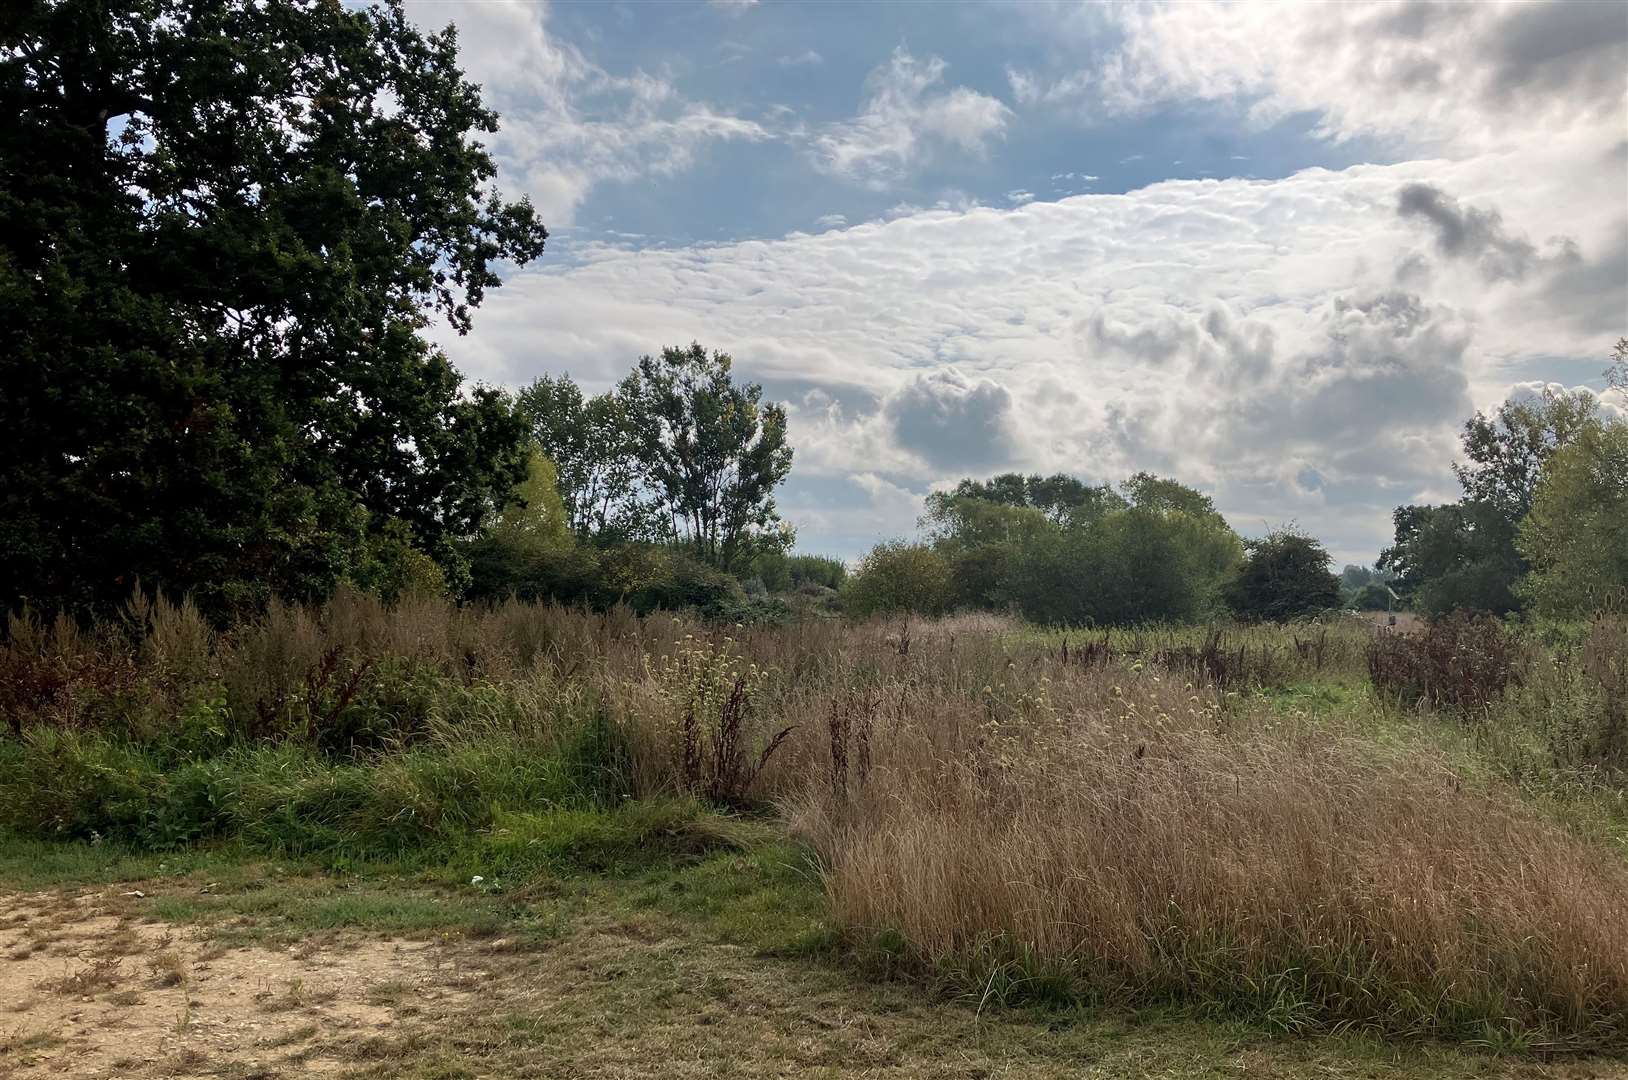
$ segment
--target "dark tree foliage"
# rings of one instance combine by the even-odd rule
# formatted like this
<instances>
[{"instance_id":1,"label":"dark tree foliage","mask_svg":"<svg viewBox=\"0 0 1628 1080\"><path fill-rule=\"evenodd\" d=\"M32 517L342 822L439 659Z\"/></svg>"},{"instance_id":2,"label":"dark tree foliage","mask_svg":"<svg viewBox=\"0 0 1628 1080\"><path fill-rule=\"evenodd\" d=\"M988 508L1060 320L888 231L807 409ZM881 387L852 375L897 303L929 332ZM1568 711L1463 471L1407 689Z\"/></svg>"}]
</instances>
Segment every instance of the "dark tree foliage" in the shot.
<instances>
[{"instance_id":1,"label":"dark tree foliage","mask_svg":"<svg viewBox=\"0 0 1628 1080\"><path fill-rule=\"evenodd\" d=\"M1525 566L1514 546L1515 528L1495 506L1468 501L1440 506L1403 506L1393 513L1396 543L1380 555L1378 566L1396 574L1394 586L1412 607L1435 616L1460 609L1506 614L1520 607L1514 588Z\"/></svg>"},{"instance_id":2,"label":"dark tree foliage","mask_svg":"<svg viewBox=\"0 0 1628 1080\"><path fill-rule=\"evenodd\" d=\"M1376 573L1373 568L1351 564L1347 564L1340 573L1340 581L1343 589L1353 593L1359 590L1376 579Z\"/></svg>"},{"instance_id":3,"label":"dark tree foliage","mask_svg":"<svg viewBox=\"0 0 1628 1080\"><path fill-rule=\"evenodd\" d=\"M1398 575L1397 588L1413 606L1434 616L1460 609L1506 614L1522 607L1517 585L1529 566L1515 544L1522 522L1528 514L1546 464L1554 453L1600 425L1597 402L1590 394L1544 391L1537 399L1505 402L1492 416L1480 413L1466 423L1462 436L1465 460L1452 466L1466 495L1460 502L1441 506L1403 506L1394 511L1395 543L1381 554L1378 565Z\"/></svg>"},{"instance_id":4,"label":"dark tree foliage","mask_svg":"<svg viewBox=\"0 0 1628 1080\"><path fill-rule=\"evenodd\" d=\"M497 122L459 70L453 32L422 36L396 4L359 10L331 2L196 2L145 0L117 5L46 1L11 6L0 35L0 543L0 604L88 607L128 594L133 580L195 595L215 609L260 602L269 592L313 597L377 557L377 537L410 534L412 544L452 563L450 540L473 529L526 473L522 425L497 392L461 393L458 373L420 333L437 314L462 333L504 259L522 263L541 254L546 234L527 203L507 203L487 187L495 168L480 140Z\"/></svg>"},{"instance_id":5,"label":"dark tree foliage","mask_svg":"<svg viewBox=\"0 0 1628 1080\"><path fill-rule=\"evenodd\" d=\"M1141 473L1119 487L1091 486L1062 474L1046 477L1005 474L986 481L963 480L951 491L929 495L924 520L935 550L949 563L952 606L964 608L1010 608L1035 621L1057 624L1120 624L1204 617L1219 607L1221 586L1230 574L1241 551L1238 540L1208 497L1178 482Z\"/></svg>"},{"instance_id":6,"label":"dark tree foliage","mask_svg":"<svg viewBox=\"0 0 1628 1080\"><path fill-rule=\"evenodd\" d=\"M955 503L971 500L1000 506L1037 510L1052 523L1062 525L1084 524L1108 511L1125 508L1127 502L1106 485L1090 486L1075 477L1061 473L1046 476L1009 473L995 476L986 481L962 479L952 491L934 493L928 497L928 518L953 516Z\"/></svg>"},{"instance_id":7,"label":"dark tree foliage","mask_svg":"<svg viewBox=\"0 0 1628 1080\"><path fill-rule=\"evenodd\" d=\"M1360 611L1380 611L1389 610L1393 604L1391 594L1386 585L1378 580L1372 580L1362 586L1347 597L1346 602L1352 607Z\"/></svg>"},{"instance_id":8,"label":"dark tree foliage","mask_svg":"<svg viewBox=\"0 0 1628 1080\"><path fill-rule=\"evenodd\" d=\"M1338 606L1341 600L1340 581L1330 570L1331 557L1316 539L1291 529L1278 529L1262 538L1244 541L1245 557L1237 575L1228 589L1227 601L1236 616L1251 621L1280 621L1316 613Z\"/></svg>"}]
</instances>

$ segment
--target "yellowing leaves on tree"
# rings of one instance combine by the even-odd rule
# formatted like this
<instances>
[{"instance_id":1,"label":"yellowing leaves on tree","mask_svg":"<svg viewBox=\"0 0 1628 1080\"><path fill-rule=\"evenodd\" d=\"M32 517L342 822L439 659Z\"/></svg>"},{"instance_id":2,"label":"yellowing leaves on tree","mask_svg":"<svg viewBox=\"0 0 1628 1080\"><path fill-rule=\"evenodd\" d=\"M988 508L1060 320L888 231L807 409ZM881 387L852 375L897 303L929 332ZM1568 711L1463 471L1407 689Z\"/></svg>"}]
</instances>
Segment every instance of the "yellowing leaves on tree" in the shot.
<instances>
[{"instance_id":1,"label":"yellowing leaves on tree","mask_svg":"<svg viewBox=\"0 0 1628 1080\"><path fill-rule=\"evenodd\" d=\"M520 501L509 504L499 515L493 527L493 537L516 550L533 553L570 547L572 541L563 504L557 489L555 465L541 450L533 450L528 462L526 479L515 489Z\"/></svg>"}]
</instances>

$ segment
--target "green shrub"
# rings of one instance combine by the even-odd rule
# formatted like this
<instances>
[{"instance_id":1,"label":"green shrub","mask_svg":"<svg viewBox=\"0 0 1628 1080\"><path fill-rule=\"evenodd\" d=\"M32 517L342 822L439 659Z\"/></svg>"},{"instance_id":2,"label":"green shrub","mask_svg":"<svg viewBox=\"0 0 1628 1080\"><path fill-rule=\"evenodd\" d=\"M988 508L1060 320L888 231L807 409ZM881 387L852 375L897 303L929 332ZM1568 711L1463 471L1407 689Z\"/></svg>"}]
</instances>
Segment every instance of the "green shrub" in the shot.
<instances>
[{"instance_id":1,"label":"green shrub","mask_svg":"<svg viewBox=\"0 0 1628 1080\"><path fill-rule=\"evenodd\" d=\"M950 564L944 556L929 546L899 541L880 543L862 559L854 575L848 578L842 594L843 608L848 614L859 617L893 613L940 614L948 608L952 599L953 582Z\"/></svg>"},{"instance_id":2,"label":"green shrub","mask_svg":"<svg viewBox=\"0 0 1628 1080\"><path fill-rule=\"evenodd\" d=\"M421 848L449 845L470 832L488 827L502 809L617 806L631 794L627 751L616 732L597 715L556 733L526 733L490 715L484 687L479 685L447 693L416 745L388 739L387 752L330 754L314 740L216 746L204 755L164 743L142 745L118 735L37 727L0 744L0 828L35 837L119 841L146 848L166 848L209 836L235 837L262 851L391 858Z\"/></svg>"},{"instance_id":3,"label":"green shrub","mask_svg":"<svg viewBox=\"0 0 1628 1080\"><path fill-rule=\"evenodd\" d=\"M1283 621L1317 613L1340 605L1341 597L1339 579L1330 571L1331 557L1316 539L1289 528L1275 530L1262 538L1244 541L1245 558L1227 591L1227 602L1233 613L1241 619L1252 621Z\"/></svg>"},{"instance_id":4,"label":"green shrub","mask_svg":"<svg viewBox=\"0 0 1628 1080\"><path fill-rule=\"evenodd\" d=\"M1180 509L1155 509L1140 507L1106 512L1086 526L1042 533L1011 557L998 595L1032 621L1052 625L1131 625L1162 621L1181 622L1207 618L1221 610L1222 587L1236 565L1241 548L1237 537L1217 517L1192 514Z\"/></svg>"},{"instance_id":5,"label":"green shrub","mask_svg":"<svg viewBox=\"0 0 1628 1080\"><path fill-rule=\"evenodd\" d=\"M1532 665L1519 687L1511 691L1499 713L1506 724L1534 729L1554 765L1568 772L1599 772L1619 774L1628 769L1628 619L1600 617L1590 623L1586 634L1575 646L1558 649L1550 660Z\"/></svg>"},{"instance_id":6,"label":"green shrub","mask_svg":"<svg viewBox=\"0 0 1628 1080\"><path fill-rule=\"evenodd\" d=\"M847 578L847 566L842 560L830 557L814 555L794 555L787 558L786 567L789 587L795 589L808 585L815 585L830 589L840 589Z\"/></svg>"},{"instance_id":7,"label":"green shrub","mask_svg":"<svg viewBox=\"0 0 1628 1080\"><path fill-rule=\"evenodd\" d=\"M602 607L610 602L601 578L601 551L581 546L533 547L506 544L499 537L489 537L469 545L466 552L470 567L470 583L465 595L470 600L497 601L512 597L528 602L551 601L563 604Z\"/></svg>"},{"instance_id":8,"label":"green shrub","mask_svg":"<svg viewBox=\"0 0 1628 1080\"><path fill-rule=\"evenodd\" d=\"M1384 584L1379 582L1368 582L1360 587L1348 600L1350 606L1362 611L1383 611L1392 607L1392 599L1388 590Z\"/></svg>"},{"instance_id":9,"label":"green shrub","mask_svg":"<svg viewBox=\"0 0 1628 1080\"><path fill-rule=\"evenodd\" d=\"M222 831L228 821L234 765L232 755L198 760L171 760L162 753L92 734L35 727L8 748L0 781L0 826L25 835L80 840L120 840L151 848L165 848Z\"/></svg>"}]
</instances>

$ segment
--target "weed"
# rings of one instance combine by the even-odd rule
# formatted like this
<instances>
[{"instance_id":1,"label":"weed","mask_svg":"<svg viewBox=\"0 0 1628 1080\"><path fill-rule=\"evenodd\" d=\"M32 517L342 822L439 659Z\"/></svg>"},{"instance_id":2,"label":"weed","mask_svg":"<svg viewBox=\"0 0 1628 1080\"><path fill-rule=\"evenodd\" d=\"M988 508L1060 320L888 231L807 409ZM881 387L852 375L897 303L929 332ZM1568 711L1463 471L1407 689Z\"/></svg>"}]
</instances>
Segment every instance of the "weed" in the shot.
<instances>
[{"instance_id":1,"label":"weed","mask_svg":"<svg viewBox=\"0 0 1628 1080\"><path fill-rule=\"evenodd\" d=\"M1488 709L1512 683L1518 683L1523 659L1519 648L1497 619L1461 612L1432 622L1422 632L1407 634L1383 632L1375 636L1367 651L1370 681L1381 696L1407 707L1422 706L1437 709L1450 709L1467 720L1484 719Z\"/></svg>"},{"instance_id":2,"label":"weed","mask_svg":"<svg viewBox=\"0 0 1628 1080\"><path fill-rule=\"evenodd\" d=\"M189 979L189 969L183 957L176 950L164 948L149 957L148 968L154 985L161 987L172 987L185 985Z\"/></svg>"},{"instance_id":3,"label":"weed","mask_svg":"<svg viewBox=\"0 0 1628 1080\"><path fill-rule=\"evenodd\" d=\"M62 978L42 984L41 988L66 996L88 996L114 988L122 977L120 957L113 956L93 959L89 964Z\"/></svg>"}]
</instances>

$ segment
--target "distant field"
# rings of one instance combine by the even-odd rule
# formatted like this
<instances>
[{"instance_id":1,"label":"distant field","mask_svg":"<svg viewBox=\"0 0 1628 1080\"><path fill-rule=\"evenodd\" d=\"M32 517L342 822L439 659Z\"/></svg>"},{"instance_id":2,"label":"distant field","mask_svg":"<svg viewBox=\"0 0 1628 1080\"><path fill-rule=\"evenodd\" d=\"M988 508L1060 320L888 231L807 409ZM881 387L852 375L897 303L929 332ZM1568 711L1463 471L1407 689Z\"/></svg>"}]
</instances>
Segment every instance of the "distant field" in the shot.
<instances>
[{"instance_id":1,"label":"distant field","mask_svg":"<svg viewBox=\"0 0 1628 1080\"><path fill-rule=\"evenodd\" d=\"M416 601L391 610L354 595L216 635L186 610L157 606L137 629L14 628L0 660L7 735L0 747L0 1066L16 1076L649 1076L1606 1077L1628 1073L1628 802L1608 747L1585 721L1612 715L1614 626L1601 623L1564 653L1469 626L1453 648L1510 681L1484 696L1372 679L1372 628L1356 620L1274 627L1047 632L993 616L709 628L686 619L510 605L484 612ZM1408 672L1409 653L1383 657L1378 670Z\"/></svg>"}]
</instances>

